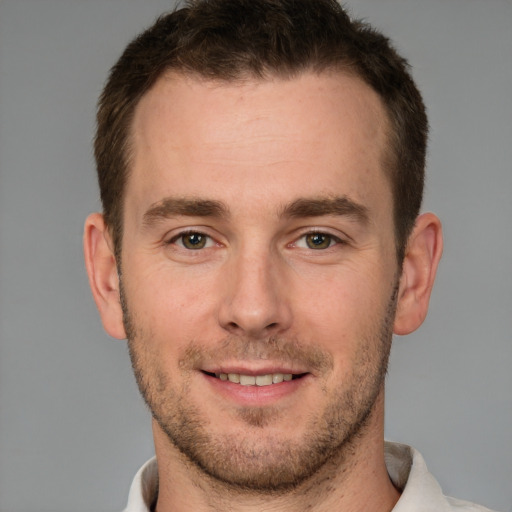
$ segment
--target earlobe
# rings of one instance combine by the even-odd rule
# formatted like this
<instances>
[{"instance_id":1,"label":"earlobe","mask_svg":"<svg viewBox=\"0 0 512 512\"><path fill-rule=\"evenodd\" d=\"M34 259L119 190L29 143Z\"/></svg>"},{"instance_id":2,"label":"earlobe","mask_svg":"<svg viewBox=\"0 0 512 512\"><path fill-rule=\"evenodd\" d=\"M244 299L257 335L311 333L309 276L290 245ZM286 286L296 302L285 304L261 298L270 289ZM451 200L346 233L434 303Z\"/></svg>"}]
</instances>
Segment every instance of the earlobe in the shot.
<instances>
[{"instance_id":1,"label":"earlobe","mask_svg":"<svg viewBox=\"0 0 512 512\"><path fill-rule=\"evenodd\" d=\"M431 293L433 286L437 269L442 253L443 240L441 223L437 216L431 213L426 213L419 216L408 242L402 268L394 327L394 334L404 335L411 333L421 325L426 317Z\"/></svg>"},{"instance_id":2,"label":"earlobe","mask_svg":"<svg viewBox=\"0 0 512 512\"><path fill-rule=\"evenodd\" d=\"M123 325L123 316L120 301L118 271L112 243L110 236L102 215L98 213L93 213L86 219L84 231L84 249L85 263L91 289L105 329L109 335L122 340L126 337Z\"/></svg>"}]
</instances>

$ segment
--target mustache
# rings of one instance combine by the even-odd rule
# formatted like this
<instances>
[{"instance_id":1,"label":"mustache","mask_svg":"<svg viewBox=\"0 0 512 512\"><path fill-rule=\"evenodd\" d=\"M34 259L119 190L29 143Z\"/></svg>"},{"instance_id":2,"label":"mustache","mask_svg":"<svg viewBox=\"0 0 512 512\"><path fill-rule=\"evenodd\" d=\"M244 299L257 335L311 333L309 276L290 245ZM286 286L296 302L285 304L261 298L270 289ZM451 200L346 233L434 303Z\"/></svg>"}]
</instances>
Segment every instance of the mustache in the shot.
<instances>
[{"instance_id":1,"label":"mustache","mask_svg":"<svg viewBox=\"0 0 512 512\"><path fill-rule=\"evenodd\" d=\"M305 343L276 336L272 336L262 339L251 339L235 336L229 336L213 346L193 342L188 346L183 355L179 360L179 367L183 370L191 370L200 368L206 364L220 364L224 361L231 360L247 361L256 360L270 360L275 363L292 364L296 366L306 368L310 371L321 373L331 370L334 364L332 355L328 352L321 349L313 343Z\"/></svg>"}]
</instances>

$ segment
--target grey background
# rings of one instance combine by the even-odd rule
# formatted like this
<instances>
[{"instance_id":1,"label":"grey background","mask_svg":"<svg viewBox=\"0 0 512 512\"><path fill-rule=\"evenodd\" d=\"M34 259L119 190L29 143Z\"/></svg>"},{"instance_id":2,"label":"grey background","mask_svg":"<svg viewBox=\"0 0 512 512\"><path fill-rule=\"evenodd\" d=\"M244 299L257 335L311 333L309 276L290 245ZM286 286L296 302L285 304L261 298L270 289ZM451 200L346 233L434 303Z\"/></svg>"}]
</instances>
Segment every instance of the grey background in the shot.
<instances>
[{"instance_id":1,"label":"grey background","mask_svg":"<svg viewBox=\"0 0 512 512\"><path fill-rule=\"evenodd\" d=\"M153 0L0 0L0 508L1 512L84 511L111 511L123 509L134 472L152 453L150 420L133 382L125 342L109 339L102 329L90 294L82 261L81 236L84 216L99 208L91 148L96 100L108 71L130 39L173 3ZM388 384L386 437L415 445L422 452L446 493L485 504L502 511L512 511L512 170L512 3L502 0L352 0L352 11L386 32L410 60L429 109L432 128L425 209L436 211L444 221L446 248L427 321L417 334L395 340Z\"/></svg>"}]
</instances>

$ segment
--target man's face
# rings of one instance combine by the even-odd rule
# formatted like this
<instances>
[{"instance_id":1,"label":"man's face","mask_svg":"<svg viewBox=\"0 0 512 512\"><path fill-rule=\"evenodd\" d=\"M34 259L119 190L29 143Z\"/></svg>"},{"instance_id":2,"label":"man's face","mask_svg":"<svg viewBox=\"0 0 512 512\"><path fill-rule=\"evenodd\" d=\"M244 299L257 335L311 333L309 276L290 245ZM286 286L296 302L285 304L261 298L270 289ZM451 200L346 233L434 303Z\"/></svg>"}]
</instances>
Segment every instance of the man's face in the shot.
<instances>
[{"instance_id":1,"label":"man's face","mask_svg":"<svg viewBox=\"0 0 512 512\"><path fill-rule=\"evenodd\" d=\"M304 480L331 458L341 454L355 434L381 425L372 413L380 401L393 324L397 282L391 189L382 167L386 143L386 117L378 96L357 78L335 73L232 84L208 82L172 74L160 79L138 104L133 125L133 158L126 190L122 255L122 289L125 329L139 386L157 421L156 432L210 475L233 484L262 489L282 488Z\"/></svg>"}]
</instances>

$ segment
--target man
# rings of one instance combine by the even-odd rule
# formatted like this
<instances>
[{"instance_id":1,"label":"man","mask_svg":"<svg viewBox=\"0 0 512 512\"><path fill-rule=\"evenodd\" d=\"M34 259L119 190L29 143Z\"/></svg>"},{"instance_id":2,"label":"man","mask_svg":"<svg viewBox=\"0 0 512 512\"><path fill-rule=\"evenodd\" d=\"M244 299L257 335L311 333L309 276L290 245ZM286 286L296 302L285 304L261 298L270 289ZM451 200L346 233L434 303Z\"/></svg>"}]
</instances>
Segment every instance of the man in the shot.
<instances>
[{"instance_id":1,"label":"man","mask_svg":"<svg viewBox=\"0 0 512 512\"><path fill-rule=\"evenodd\" d=\"M85 228L85 255L91 286L106 331L116 338L127 338L137 383L152 413L156 456L135 477L126 511L278 510L429 511L486 509L443 496L417 452L406 446L383 443L384 382L392 335L412 333L423 322L442 249L441 223L433 213L420 214L428 123L421 98L409 74L407 63L393 50L387 39L364 24L352 21L332 0L201 0L162 18L129 45L111 73L100 100L95 150L104 213L88 217Z\"/></svg>"}]
</instances>

